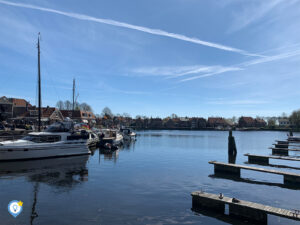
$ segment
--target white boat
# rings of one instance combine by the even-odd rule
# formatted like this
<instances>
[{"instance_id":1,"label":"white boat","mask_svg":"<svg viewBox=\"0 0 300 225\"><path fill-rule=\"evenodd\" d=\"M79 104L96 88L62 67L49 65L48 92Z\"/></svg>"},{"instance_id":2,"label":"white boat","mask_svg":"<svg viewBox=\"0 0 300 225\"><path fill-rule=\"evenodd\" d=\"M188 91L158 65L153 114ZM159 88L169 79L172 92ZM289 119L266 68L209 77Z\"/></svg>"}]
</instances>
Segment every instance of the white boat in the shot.
<instances>
[{"instance_id":1,"label":"white boat","mask_svg":"<svg viewBox=\"0 0 300 225\"><path fill-rule=\"evenodd\" d=\"M23 138L19 140L13 141L8 141L0 142L0 161L23 160L43 158L56 157L90 154L91 152L89 146L95 145L99 140L97 135L90 131L82 130L74 131L69 127L67 123L58 122L52 125L47 129L43 132L32 132Z\"/></svg>"},{"instance_id":2,"label":"white boat","mask_svg":"<svg viewBox=\"0 0 300 225\"><path fill-rule=\"evenodd\" d=\"M99 141L102 142L102 145L106 144L104 143L109 143L113 145L118 146L123 144L123 135L116 130L112 129L100 129L99 133L98 134L101 140Z\"/></svg>"},{"instance_id":3,"label":"white boat","mask_svg":"<svg viewBox=\"0 0 300 225\"><path fill-rule=\"evenodd\" d=\"M125 141L129 141L137 139L136 138L136 133L134 132L129 128L124 127L120 129L120 131L122 134Z\"/></svg>"}]
</instances>

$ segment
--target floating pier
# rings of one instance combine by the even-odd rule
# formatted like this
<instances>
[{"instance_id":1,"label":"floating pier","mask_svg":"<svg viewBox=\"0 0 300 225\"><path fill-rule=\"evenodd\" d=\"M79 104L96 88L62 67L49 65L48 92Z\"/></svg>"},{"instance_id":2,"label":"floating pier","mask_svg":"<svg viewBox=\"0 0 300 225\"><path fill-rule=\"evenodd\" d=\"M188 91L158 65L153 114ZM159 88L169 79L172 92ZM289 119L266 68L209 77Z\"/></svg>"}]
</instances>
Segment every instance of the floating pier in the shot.
<instances>
[{"instance_id":1,"label":"floating pier","mask_svg":"<svg viewBox=\"0 0 300 225\"><path fill-rule=\"evenodd\" d=\"M246 153L248 154L244 154L244 156L248 156L248 162L251 163L262 163L269 164L269 159L277 159L282 160L299 161L300 163L300 158L289 157L277 156L271 156L257 155Z\"/></svg>"},{"instance_id":2,"label":"floating pier","mask_svg":"<svg viewBox=\"0 0 300 225\"><path fill-rule=\"evenodd\" d=\"M284 180L284 184L295 184L300 185L300 174L285 172L274 170L262 168L253 167L241 165L225 163L213 161L208 162L215 165L214 166L214 170L215 174L221 173L222 174L230 174L235 176L240 177L241 171L240 173L241 169L243 169L261 172L274 174L283 175Z\"/></svg>"},{"instance_id":3,"label":"floating pier","mask_svg":"<svg viewBox=\"0 0 300 225\"><path fill-rule=\"evenodd\" d=\"M242 200L233 200L233 198L222 196L222 198L218 195L204 192L200 191L196 191L191 193L192 197L192 205L193 209L201 208L208 209L213 209L211 210L225 213L225 205L229 205L229 215L237 217L243 218L260 223L267 224L268 214L272 214L273 215L295 220L300 220L300 215L299 211L295 210L295 211L283 209L256 203Z\"/></svg>"},{"instance_id":4,"label":"floating pier","mask_svg":"<svg viewBox=\"0 0 300 225\"><path fill-rule=\"evenodd\" d=\"M300 144L300 141L295 141L287 140L281 141L283 140L274 140L279 144L283 144L296 143Z\"/></svg>"},{"instance_id":5,"label":"floating pier","mask_svg":"<svg viewBox=\"0 0 300 225\"><path fill-rule=\"evenodd\" d=\"M274 155L278 154L276 155L282 155L287 156L289 155L289 151L291 151L300 152L300 149L296 149L282 148L277 148L271 147L268 149L272 149L272 154Z\"/></svg>"}]
</instances>

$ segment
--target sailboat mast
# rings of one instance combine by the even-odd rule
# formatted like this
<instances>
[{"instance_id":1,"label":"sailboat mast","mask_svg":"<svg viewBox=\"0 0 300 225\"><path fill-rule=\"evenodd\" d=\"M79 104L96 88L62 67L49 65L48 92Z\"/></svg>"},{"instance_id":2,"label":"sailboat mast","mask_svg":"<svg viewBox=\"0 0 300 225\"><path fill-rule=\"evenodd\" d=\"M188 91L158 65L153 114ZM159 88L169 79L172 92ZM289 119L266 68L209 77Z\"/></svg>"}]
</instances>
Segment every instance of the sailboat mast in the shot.
<instances>
[{"instance_id":1,"label":"sailboat mast","mask_svg":"<svg viewBox=\"0 0 300 225\"><path fill-rule=\"evenodd\" d=\"M74 117L75 103L75 77L73 80L73 93L72 91L73 96L71 97L73 97L72 112L72 120Z\"/></svg>"},{"instance_id":2,"label":"sailboat mast","mask_svg":"<svg viewBox=\"0 0 300 225\"><path fill-rule=\"evenodd\" d=\"M40 133L41 129L41 81L40 64L40 32L38 35L38 42L37 46L38 50L38 130Z\"/></svg>"}]
</instances>

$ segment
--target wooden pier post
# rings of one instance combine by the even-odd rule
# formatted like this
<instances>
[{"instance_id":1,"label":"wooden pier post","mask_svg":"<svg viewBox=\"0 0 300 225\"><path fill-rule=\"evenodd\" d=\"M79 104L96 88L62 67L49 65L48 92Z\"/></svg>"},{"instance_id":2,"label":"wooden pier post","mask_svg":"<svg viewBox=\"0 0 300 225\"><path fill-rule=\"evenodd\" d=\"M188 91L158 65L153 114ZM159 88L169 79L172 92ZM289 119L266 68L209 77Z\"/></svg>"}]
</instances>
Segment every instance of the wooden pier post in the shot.
<instances>
[{"instance_id":1,"label":"wooden pier post","mask_svg":"<svg viewBox=\"0 0 300 225\"><path fill-rule=\"evenodd\" d=\"M222 164L223 165L218 164L214 164L214 172L216 175L219 174L228 174L233 175L237 177L241 177L239 176L241 175L240 168L236 167L234 167Z\"/></svg>"},{"instance_id":2,"label":"wooden pier post","mask_svg":"<svg viewBox=\"0 0 300 225\"><path fill-rule=\"evenodd\" d=\"M237 150L235 140L233 136L232 135L232 130L229 130L228 143L228 153L232 155L236 155L237 154Z\"/></svg>"}]
</instances>

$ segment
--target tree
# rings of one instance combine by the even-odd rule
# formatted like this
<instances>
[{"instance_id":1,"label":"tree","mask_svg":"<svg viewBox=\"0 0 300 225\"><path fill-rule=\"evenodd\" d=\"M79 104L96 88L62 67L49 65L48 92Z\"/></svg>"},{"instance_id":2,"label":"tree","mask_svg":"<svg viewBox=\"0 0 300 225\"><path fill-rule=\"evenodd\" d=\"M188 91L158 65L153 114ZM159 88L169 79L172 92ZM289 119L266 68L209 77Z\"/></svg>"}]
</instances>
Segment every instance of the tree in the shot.
<instances>
[{"instance_id":1,"label":"tree","mask_svg":"<svg viewBox=\"0 0 300 225\"><path fill-rule=\"evenodd\" d=\"M112 118L113 116L113 114L110 108L106 107L102 110L102 114L103 118L104 116Z\"/></svg>"},{"instance_id":2,"label":"tree","mask_svg":"<svg viewBox=\"0 0 300 225\"><path fill-rule=\"evenodd\" d=\"M268 127L275 127L276 123L275 119L273 118L269 118L268 121Z\"/></svg>"},{"instance_id":3,"label":"tree","mask_svg":"<svg viewBox=\"0 0 300 225\"><path fill-rule=\"evenodd\" d=\"M171 118L174 119L179 117L177 115L173 113L172 115L171 113Z\"/></svg>"},{"instance_id":4,"label":"tree","mask_svg":"<svg viewBox=\"0 0 300 225\"><path fill-rule=\"evenodd\" d=\"M93 111L91 107L91 106L86 103L81 103L79 106L80 109L84 111L87 111L92 112Z\"/></svg>"},{"instance_id":5,"label":"tree","mask_svg":"<svg viewBox=\"0 0 300 225\"><path fill-rule=\"evenodd\" d=\"M56 103L56 107L60 110L63 110L64 108L64 102L60 100Z\"/></svg>"},{"instance_id":6,"label":"tree","mask_svg":"<svg viewBox=\"0 0 300 225\"><path fill-rule=\"evenodd\" d=\"M64 109L67 110L72 110L72 103L68 100L67 99L64 103Z\"/></svg>"},{"instance_id":7,"label":"tree","mask_svg":"<svg viewBox=\"0 0 300 225\"><path fill-rule=\"evenodd\" d=\"M290 121L292 125L297 126L295 127L300 127L300 110L295 110L297 111L293 111L293 112L289 118Z\"/></svg>"},{"instance_id":8,"label":"tree","mask_svg":"<svg viewBox=\"0 0 300 225\"><path fill-rule=\"evenodd\" d=\"M287 114L283 112L281 115L282 118L287 118Z\"/></svg>"},{"instance_id":9,"label":"tree","mask_svg":"<svg viewBox=\"0 0 300 225\"><path fill-rule=\"evenodd\" d=\"M123 117L127 118L131 118L130 114L126 113L123 113Z\"/></svg>"},{"instance_id":10,"label":"tree","mask_svg":"<svg viewBox=\"0 0 300 225\"><path fill-rule=\"evenodd\" d=\"M233 123L237 123L238 122L236 117L234 115L231 120L232 120Z\"/></svg>"}]
</instances>

